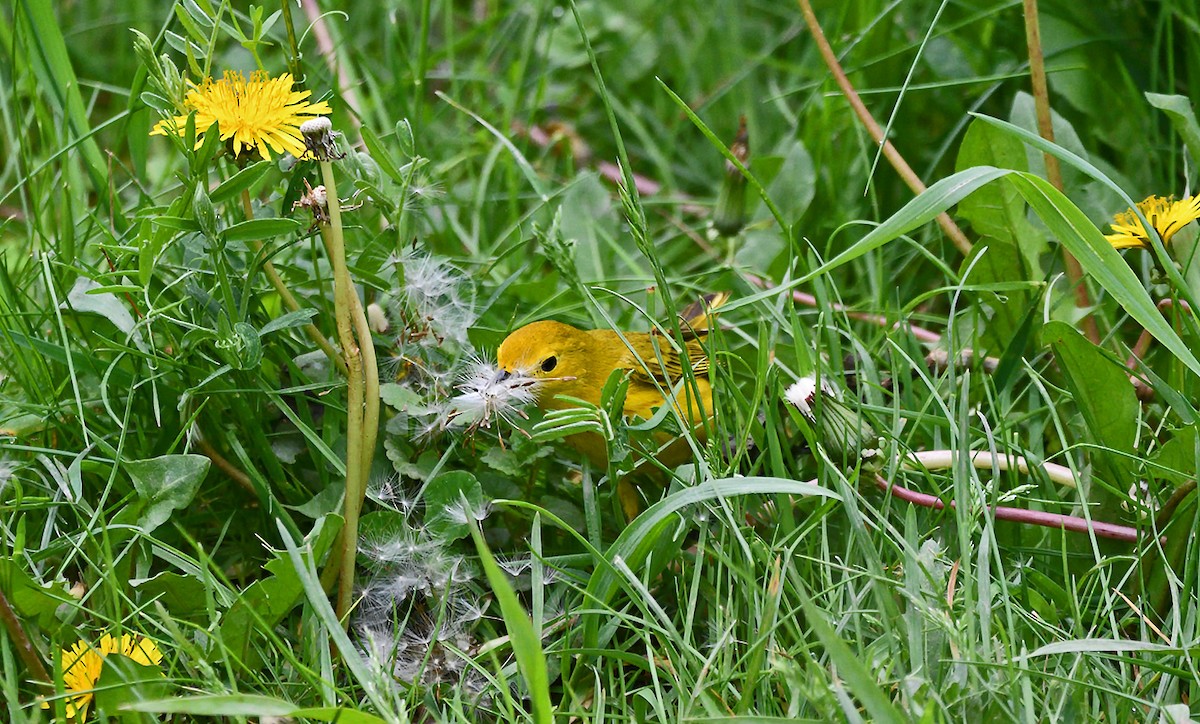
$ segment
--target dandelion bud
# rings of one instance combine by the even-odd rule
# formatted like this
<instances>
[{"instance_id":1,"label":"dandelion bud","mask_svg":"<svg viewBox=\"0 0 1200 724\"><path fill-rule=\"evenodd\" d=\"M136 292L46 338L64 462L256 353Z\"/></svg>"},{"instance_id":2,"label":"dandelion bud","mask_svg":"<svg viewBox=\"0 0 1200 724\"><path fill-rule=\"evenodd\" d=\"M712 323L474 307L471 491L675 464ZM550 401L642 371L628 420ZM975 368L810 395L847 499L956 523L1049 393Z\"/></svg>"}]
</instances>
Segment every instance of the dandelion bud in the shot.
<instances>
[{"instance_id":1,"label":"dandelion bud","mask_svg":"<svg viewBox=\"0 0 1200 724\"><path fill-rule=\"evenodd\" d=\"M864 465L875 464L879 451L880 438L870 424L856 411L843 402L835 389L824 379L818 387L815 376L807 376L790 386L785 393L785 399L799 410L820 436L820 441L832 458L852 465L860 460Z\"/></svg>"},{"instance_id":2,"label":"dandelion bud","mask_svg":"<svg viewBox=\"0 0 1200 724\"><path fill-rule=\"evenodd\" d=\"M734 164L727 161L725 167L725 173L720 189L713 221L713 227L721 236L734 236L743 229L747 221L745 192L746 188L746 178ZM738 134L730 147L731 152L743 166L749 167L750 150L745 117L740 118Z\"/></svg>"},{"instance_id":3,"label":"dandelion bud","mask_svg":"<svg viewBox=\"0 0 1200 724\"><path fill-rule=\"evenodd\" d=\"M325 161L343 158L345 154L339 153L335 141L338 134L332 130L332 125L328 118L319 116L303 122L299 128L307 151L318 160Z\"/></svg>"}]
</instances>

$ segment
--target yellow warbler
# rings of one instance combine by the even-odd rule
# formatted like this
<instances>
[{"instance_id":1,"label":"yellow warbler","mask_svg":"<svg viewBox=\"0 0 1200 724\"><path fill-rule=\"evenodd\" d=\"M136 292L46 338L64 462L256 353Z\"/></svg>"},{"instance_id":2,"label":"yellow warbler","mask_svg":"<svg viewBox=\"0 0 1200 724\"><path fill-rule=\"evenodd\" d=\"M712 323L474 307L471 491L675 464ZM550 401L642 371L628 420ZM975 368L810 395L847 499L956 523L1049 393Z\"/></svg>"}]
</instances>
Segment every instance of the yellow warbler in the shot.
<instances>
[{"instance_id":1,"label":"yellow warbler","mask_svg":"<svg viewBox=\"0 0 1200 724\"><path fill-rule=\"evenodd\" d=\"M649 419L666 400L664 393L671 397L679 416L696 426L697 434L703 437L703 421L713 414L712 389L708 377L708 359L702 343L706 335L709 313L729 299L728 291L707 295L681 312L681 326L686 340L687 354L696 385L680 384L684 378L681 356L662 335L651 333L618 333L610 329L582 330L556 321L538 321L512 332L499 347L497 361L503 377L524 376L536 380L537 405L545 410L571 408L571 403L556 397L566 395L599 405L602 388L614 370L631 370L631 375L623 413ZM568 444L584 453L594 464L603 467L606 463L607 450L603 439L595 433L580 433L566 437ZM671 445L657 458L667 466L681 464L689 455L688 445ZM629 513L628 501L621 497Z\"/></svg>"}]
</instances>

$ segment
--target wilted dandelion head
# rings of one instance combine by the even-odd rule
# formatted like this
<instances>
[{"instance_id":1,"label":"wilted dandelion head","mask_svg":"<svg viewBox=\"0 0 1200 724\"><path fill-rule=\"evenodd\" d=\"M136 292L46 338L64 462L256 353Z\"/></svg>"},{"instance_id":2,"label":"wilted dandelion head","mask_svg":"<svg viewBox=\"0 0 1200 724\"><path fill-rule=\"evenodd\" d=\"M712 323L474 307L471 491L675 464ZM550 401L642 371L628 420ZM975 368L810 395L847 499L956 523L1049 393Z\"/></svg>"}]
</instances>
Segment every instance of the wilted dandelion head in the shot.
<instances>
[{"instance_id":1,"label":"wilted dandelion head","mask_svg":"<svg viewBox=\"0 0 1200 724\"><path fill-rule=\"evenodd\" d=\"M809 375L802 378L787 388L784 395L787 402L793 405L804 415L811 418L813 414L813 401L818 389L817 377ZM819 386L821 390L830 395L834 395L834 389L826 381L822 379Z\"/></svg>"},{"instance_id":2,"label":"wilted dandelion head","mask_svg":"<svg viewBox=\"0 0 1200 724\"><path fill-rule=\"evenodd\" d=\"M536 401L538 379L503 371L491 363L483 360L475 360L457 386L459 394L449 400L444 415L445 426L463 428L472 431L481 427L489 427L495 419L502 419L510 423L523 414L521 408Z\"/></svg>"}]
</instances>

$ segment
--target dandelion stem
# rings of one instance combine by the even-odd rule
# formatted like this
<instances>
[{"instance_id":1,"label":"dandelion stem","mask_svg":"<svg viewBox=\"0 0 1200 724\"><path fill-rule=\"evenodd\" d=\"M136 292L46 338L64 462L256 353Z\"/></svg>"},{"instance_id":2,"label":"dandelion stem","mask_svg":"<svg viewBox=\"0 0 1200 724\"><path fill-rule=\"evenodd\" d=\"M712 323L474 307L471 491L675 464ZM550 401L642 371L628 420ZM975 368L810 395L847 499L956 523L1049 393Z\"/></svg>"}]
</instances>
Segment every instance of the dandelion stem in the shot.
<instances>
[{"instance_id":1,"label":"dandelion stem","mask_svg":"<svg viewBox=\"0 0 1200 724\"><path fill-rule=\"evenodd\" d=\"M1049 93L1040 34L1037 0L1024 0L1024 18L1032 87L1039 133L1046 141L1055 142L1049 100ZM1089 310L1091 304L1081 265L1064 245L1062 251L1065 273L1075 293L1077 307L1082 310ZM1064 190L1058 158L1047 152L1044 156L1047 178L1059 192ZM1084 311L1081 323L1085 336L1094 344L1099 344L1101 338L1094 318L1089 311Z\"/></svg>"},{"instance_id":2,"label":"dandelion stem","mask_svg":"<svg viewBox=\"0 0 1200 724\"><path fill-rule=\"evenodd\" d=\"M270 260L264 257L262 263L263 269L276 292L280 297L285 307L294 312L300 311L300 305L290 291ZM304 325L303 329L309 337L326 355L342 374L346 374L347 370L343 359L316 326L310 322ZM241 198L245 217L247 221L254 219L249 190L243 190ZM260 240L252 240L252 246L256 254L262 256L263 244Z\"/></svg>"},{"instance_id":3,"label":"dandelion stem","mask_svg":"<svg viewBox=\"0 0 1200 724\"><path fill-rule=\"evenodd\" d=\"M349 624L347 616L352 603L359 518L375 448L378 420L378 372L368 324L360 301L354 288L346 261L345 248L336 183L331 162L321 159L320 165L327 196L329 224L322 226L322 235L333 271L336 326L347 371L346 477L344 509L345 523L340 539L340 568L336 611L344 626Z\"/></svg>"}]
</instances>

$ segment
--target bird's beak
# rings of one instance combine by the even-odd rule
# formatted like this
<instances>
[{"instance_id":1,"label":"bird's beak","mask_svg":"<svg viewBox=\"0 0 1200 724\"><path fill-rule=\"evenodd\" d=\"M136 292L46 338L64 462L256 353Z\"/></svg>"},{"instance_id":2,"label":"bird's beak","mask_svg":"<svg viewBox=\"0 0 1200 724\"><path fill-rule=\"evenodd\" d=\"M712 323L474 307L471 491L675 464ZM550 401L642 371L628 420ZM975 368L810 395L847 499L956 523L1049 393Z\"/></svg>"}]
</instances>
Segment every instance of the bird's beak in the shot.
<instances>
[{"instance_id":1,"label":"bird's beak","mask_svg":"<svg viewBox=\"0 0 1200 724\"><path fill-rule=\"evenodd\" d=\"M510 379L513 375L512 371L502 369L497 373L493 379L493 383L500 383Z\"/></svg>"}]
</instances>

